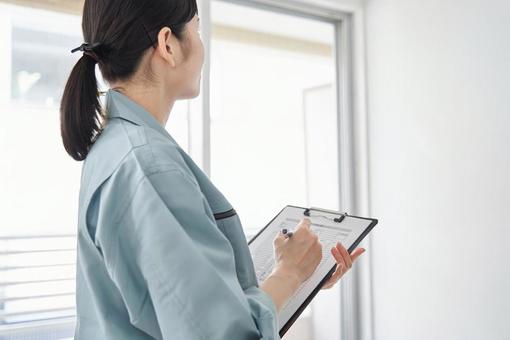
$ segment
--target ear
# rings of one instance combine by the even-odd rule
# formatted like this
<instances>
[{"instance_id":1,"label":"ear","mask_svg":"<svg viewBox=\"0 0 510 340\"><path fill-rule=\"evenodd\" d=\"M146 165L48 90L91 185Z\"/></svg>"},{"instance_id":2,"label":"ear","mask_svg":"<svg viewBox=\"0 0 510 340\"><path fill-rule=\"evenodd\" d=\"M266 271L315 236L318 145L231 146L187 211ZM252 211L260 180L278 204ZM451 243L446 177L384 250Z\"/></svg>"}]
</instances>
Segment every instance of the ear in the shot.
<instances>
[{"instance_id":1,"label":"ear","mask_svg":"<svg viewBox=\"0 0 510 340\"><path fill-rule=\"evenodd\" d=\"M169 27L164 27L158 32L157 43L157 53L173 67L175 67L176 63L176 58L174 45L173 38L173 33Z\"/></svg>"}]
</instances>

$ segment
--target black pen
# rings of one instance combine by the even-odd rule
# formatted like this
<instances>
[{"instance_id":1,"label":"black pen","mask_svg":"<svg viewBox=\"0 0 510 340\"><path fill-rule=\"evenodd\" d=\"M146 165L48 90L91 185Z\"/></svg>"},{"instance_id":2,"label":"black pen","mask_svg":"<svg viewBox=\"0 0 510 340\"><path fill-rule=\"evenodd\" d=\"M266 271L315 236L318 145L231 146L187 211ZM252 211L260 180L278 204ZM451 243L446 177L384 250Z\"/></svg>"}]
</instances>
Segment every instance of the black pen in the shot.
<instances>
[{"instance_id":1,"label":"black pen","mask_svg":"<svg viewBox=\"0 0 510 340\"><path fill-rule=\"evenodd\" d=\"M282 228L282 234L284 234L286 238L290 238L292 236L293 232L288 231L285 227L283 230Z\"/></svg>"}]
</instances>

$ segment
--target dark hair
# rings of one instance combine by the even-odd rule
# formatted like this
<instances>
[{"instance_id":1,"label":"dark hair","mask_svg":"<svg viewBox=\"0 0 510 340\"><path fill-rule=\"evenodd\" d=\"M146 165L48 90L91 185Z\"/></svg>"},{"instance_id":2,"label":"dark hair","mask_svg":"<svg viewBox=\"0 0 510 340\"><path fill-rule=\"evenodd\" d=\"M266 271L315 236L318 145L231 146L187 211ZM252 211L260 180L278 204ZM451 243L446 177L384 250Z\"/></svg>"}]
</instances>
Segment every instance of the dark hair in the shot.
<instances>
[{"instance_id":1,"label":"dark hair","mask_svg":"<svg viewBox=\"0 0 510 340\"><path fill-rule=\"evenodd\" d=\"M169 27L178 40L182 40L185 26L198 12L196 0L85 0L83 12L82 26L84 39L88 44L82 45L83 54L71 72L64 91L60 107L61 123L61 131L64 147L71 157L79 161L85 159L91 147L102 131L102 115L95 69L96 61L105 80L111 82L129 79L137 70L145 51L156 44L158 31L163 27ZM84 51L83 46L89 46Z\"/></svg>"}]
</instances>

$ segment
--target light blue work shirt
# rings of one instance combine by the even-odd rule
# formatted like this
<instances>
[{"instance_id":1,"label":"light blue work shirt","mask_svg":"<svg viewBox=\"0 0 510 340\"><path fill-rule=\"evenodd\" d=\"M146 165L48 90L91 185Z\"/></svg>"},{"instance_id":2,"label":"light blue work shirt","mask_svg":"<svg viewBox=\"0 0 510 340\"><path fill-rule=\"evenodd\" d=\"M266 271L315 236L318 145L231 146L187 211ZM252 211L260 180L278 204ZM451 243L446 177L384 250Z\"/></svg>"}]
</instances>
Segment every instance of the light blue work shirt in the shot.
<instances>
[{"instance_id":1,"label":"light blue work shirt","mask_svg":"<svg viewBox=\"0 0 510 340\"><path fill-rule=\"evenodd\" d=\"M270 296L259 288L249 250L239 217L231 205L209 179L152 115L126 96L111 89L106 94L107 124L83 163L79 201L77 272L77 322L75 340L181 339L186 340L218 340L279 339L275 305Z\"/></svg>"}]
</instances>

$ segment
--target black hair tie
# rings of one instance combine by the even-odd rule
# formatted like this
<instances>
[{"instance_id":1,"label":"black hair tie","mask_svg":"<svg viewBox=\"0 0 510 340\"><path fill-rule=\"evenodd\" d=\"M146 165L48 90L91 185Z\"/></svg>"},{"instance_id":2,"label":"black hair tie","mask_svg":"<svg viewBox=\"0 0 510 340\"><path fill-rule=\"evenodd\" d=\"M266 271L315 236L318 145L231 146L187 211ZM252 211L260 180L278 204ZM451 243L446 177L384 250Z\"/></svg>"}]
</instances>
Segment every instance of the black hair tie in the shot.
<instances>
[{"instance_id":1,"label":"black hair tie","mask_svg":"<svg viewBox=\"0 0 510 340\"><path fill-rule=\"evenodd\" d=\"M71 53L74 53L78 51L82 51L84 55L86 55L92 58L95 62L99 62L99 58L94 49L100 46L102 44L100 43L95 43L91 44L87 43L83 43L82 45L78 47L71 50Z\"/></svg>"}]
</instances>

